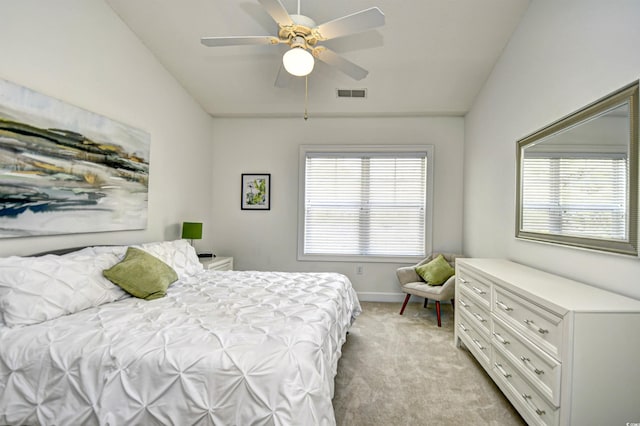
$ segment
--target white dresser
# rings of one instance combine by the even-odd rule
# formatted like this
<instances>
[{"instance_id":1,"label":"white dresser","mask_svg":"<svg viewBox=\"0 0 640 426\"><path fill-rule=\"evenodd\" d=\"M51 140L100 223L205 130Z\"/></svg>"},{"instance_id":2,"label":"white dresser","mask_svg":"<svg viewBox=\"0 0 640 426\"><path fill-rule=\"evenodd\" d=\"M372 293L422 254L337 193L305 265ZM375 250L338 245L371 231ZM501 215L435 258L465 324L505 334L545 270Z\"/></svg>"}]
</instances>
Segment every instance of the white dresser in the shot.
<instances>
[{"instance_id":1,"label":"white dresser","mask_svg":"<svg viewBox=\"0 0 640 426\"><path fill-rule=\"evenodd\" d=\"M640 422L640 301L619 295L502 259L456 259L455 342L458 347L462 342L480 363L526 421L532 425L626 425ZM630 280L628 285L640 285L638 280Z\"/></svg>"}]
</instances>

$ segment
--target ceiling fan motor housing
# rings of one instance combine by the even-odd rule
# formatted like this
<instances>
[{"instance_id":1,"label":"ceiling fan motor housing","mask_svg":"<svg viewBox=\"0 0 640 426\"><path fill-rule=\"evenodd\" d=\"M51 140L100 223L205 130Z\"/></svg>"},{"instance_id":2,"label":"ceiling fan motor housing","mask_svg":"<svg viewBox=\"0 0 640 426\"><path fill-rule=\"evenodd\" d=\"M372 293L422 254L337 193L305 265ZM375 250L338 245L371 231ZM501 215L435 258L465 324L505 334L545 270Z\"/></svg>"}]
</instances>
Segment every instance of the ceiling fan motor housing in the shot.
<instances>
[{"instance_id":1,"label":"ceiling fan motor housing","mask_svg":"<svg viewBox=\"0 0 640 426\"><path fill-rule=\"evenodd\" d=\"M293 47L305 47L314 46L318 41L318 37L314 34L313 30L316 26L315 21L308 17L303 15L290 15L291 20L295 23L292 25L280 25L279 28L278 34L281 40ZM299 44L299 38L304 39L304 45Z\"/></svg>"}]
</instances>

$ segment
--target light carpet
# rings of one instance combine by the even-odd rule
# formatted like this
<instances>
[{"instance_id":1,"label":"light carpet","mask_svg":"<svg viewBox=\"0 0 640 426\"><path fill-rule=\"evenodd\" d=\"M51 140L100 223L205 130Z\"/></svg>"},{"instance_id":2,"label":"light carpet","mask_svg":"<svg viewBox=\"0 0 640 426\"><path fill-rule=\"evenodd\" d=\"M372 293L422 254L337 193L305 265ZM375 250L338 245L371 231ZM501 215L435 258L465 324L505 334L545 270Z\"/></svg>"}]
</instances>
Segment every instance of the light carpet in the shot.
<instances>
[{"instance_id":1,"label":"light carpet","mask_svg":"<svg viewBox=\"0 0 640 426\"><path fill-rule=\"evenodd\" d=\"M338 426L381 425L522 425L526 424L482 368L466 349L456 348L453 341L453 313L450 305L442 304L442 328L437 327L434 302L425 309L421 303L410 303L402 316L399 315L400 303L362 302L363 311L351 328L339 363L333 403Z\"/></svg>"}]
</instances>

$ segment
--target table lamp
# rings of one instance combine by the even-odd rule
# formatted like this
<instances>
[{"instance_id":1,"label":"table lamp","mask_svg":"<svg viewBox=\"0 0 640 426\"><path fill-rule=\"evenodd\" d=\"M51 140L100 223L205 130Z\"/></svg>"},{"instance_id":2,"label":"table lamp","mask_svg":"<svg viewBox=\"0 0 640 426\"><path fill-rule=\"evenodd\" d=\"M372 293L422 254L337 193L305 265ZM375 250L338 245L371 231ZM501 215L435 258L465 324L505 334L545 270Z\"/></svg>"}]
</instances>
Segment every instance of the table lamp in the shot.
<instances>
[{"instance_id":1,"label":"table lamp","mask_svg":"<svg viewBox=\"0 0 640 426\"><path fill-rule=\"evenodd\" d=\"M193 247L193 239L202 239L202 223L192 222L183 222L182 227L182 239L190 239L190 243Z\"/></svg>"}]
</instances>

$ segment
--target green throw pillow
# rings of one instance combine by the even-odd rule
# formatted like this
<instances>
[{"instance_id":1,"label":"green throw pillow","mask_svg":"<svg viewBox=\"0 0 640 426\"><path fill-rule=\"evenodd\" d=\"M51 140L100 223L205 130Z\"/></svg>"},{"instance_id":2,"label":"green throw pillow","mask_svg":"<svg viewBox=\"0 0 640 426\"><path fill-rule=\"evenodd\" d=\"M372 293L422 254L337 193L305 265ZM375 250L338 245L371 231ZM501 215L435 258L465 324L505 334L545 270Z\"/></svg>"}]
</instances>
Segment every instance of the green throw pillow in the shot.
<instances>
[{"instance_id":1,"label":"green throw pillow","mask_svg":"<svg viewBox=\"0 0 640 426\"><path fill-rule=\"evenodd\" d=\"M164 297L169 286L178 279L177 273L168 265L152 255L140 249L129 247L123 260L112 267L103 271L103 275L112 282L120 287L127 292L136 297L148 300Z\"/></svg>"},{"instance_id":2,"label":"green throw pillow","mask_svg":"<svg viewBox=\"0 0 640 426\"><path fill-rule=\"evenodd\" d=\"M455 274L455 271L444 258L442 254L439 254L436 258L425 264L415 268L417 274L421 276L425 282L426 282L430 285L441 285L450 277Z\"/></svg>"}]
</instances>

